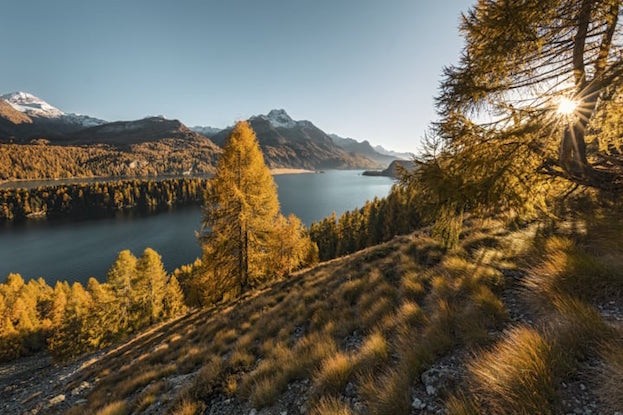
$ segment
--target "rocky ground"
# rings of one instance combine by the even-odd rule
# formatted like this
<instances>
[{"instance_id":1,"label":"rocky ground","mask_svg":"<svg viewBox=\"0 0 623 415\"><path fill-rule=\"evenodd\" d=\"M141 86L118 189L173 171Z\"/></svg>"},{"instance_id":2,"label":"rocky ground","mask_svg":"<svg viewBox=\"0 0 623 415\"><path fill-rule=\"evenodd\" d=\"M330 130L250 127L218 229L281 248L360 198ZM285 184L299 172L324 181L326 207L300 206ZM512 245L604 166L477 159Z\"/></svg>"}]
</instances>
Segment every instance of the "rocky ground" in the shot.
<instances>
[{"instance_id":1,"label":"rocky ground","mask_svg":"<svg viewBox=\"0 0 623 415\"><path fill-rule=\"evenodd\" d=\"M0 365L0 413L7 414L39 414L56 413L68 408L77 403L84 398L91 386L90 382L84 382L71 390L67 390L67 386L81 370L100 358L103 352L84 357L68 365L54 364L49 356L43 353L6 364Z\"/></svg>"}]
</instances>

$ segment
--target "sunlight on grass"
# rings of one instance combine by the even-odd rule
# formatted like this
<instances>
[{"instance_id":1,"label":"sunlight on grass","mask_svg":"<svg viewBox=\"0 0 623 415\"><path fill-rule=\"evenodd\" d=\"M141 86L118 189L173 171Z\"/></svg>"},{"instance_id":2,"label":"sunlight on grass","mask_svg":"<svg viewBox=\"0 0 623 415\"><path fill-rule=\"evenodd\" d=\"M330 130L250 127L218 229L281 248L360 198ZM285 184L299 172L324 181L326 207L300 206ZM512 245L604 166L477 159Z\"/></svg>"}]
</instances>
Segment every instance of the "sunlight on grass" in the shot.
<instances>
[{"instance_id":1,"label":"sunlight on grass","mask_svg":"<svg viewBox=\"0 0 623 415\"><path fill-rule=\"evenodd\" d=\"M97 412L96 415L125 415L129 413L129 411L127 407L127 403L124 401L115 401L108 404Z\"/></svg>"},{"instance_id":2,"label":"sunlight on grass","mask_svg":"<svg viewBox=\"0 0 623 415\"><path fill-rule=\"evenodd\" d=\"M469 370L474 382L475 395L485 401L486 412L492 414L525 413L536 413L545 414L552 413L552 405L556 396L554 380L552 370L552 347L542 335L533 329L519 326L507 331L505 338L490 351L483 353L470 365Z\"/></svg>"}]
</instances>

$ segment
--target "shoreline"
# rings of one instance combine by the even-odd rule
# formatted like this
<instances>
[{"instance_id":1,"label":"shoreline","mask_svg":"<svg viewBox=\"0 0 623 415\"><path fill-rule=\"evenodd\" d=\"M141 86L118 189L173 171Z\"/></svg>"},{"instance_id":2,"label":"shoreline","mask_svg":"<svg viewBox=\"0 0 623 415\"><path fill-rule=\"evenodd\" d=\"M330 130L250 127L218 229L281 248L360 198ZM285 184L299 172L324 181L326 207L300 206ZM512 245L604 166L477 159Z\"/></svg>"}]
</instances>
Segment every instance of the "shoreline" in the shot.
<instances>
[{"instance_id":1,"label":"shoreline","mask_svg":"<svg viewBox=\"0 0 623 415\"><path fill-rule=\"evenodd\" d=\"M48 182L50 185L68 183L77 183L100 182L126 180L164 180L171 179L194 178L208 179L212 174L207 174L187 175L182 174L150 176L95 176L77 177L55 178L18 179L0 179L0 189L5 189L18 188L21 183L28 183ZM293 168L274 168L270 170L271 175L298 174L306 174L319 173L319 170L312 170Z\"/></svg>"},{"instance_id":2,"label":"shoreline","mask_svg":"<svg viewBox=\"0 0 623 415\"><path fill-rule=\"evenodd\" d=\"M271 174L274 175L296 174L314 174L319 172L315 170L300 169L292 168L272 168L274 169L270 169Z\"/></svg>"}]
</instances>

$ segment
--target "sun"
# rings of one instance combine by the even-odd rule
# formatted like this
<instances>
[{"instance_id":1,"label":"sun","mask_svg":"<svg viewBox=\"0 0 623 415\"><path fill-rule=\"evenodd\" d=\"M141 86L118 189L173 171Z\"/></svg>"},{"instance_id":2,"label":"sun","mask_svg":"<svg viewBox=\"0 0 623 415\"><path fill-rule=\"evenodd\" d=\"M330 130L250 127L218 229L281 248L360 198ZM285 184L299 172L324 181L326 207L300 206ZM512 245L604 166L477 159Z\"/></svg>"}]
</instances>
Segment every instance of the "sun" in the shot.
<instances>
[{"instance_id":1,"label":"sun","mask_svg":"<svg viewBox=\"0 0 623 415\"><path fill-rule=\"evenodd\" d=\"M573 114L576 110L578 106L578 102L569 98L565 97L561 97L559 101L558 106L557 112L562 115L569 115Z\"/></svg>"}]
</instances>

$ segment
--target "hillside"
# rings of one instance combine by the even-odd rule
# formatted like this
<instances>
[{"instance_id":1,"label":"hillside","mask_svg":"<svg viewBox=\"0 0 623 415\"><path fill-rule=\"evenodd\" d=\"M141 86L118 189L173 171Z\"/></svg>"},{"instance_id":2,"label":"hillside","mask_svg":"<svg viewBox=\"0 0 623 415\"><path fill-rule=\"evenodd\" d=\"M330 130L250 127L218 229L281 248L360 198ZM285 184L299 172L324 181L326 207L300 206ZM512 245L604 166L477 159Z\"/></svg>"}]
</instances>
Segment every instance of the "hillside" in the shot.
<instances>
[{"instance_id":1,"label":"hillside","mask_svg":"<svg viewBox=\"0 0 623 415\"><path fill-rule=\"evenodd\" d=\"M332 138L309 121L295 121L283 110L272 110L268 114L251 117L249 121L258 139L267 163L271 168L278 167L283 167L309 169L320 169L373 168L378 167L379 163L361 154L350 153L335 144ZM231 132L231 128L227 128L211 137L214 142L222 146Z\"/></svg>"},{"instance_id":2,"label":"hillside","mask_svg":"<svg viewBox=\"0 0 623 415\"><path fill-rule=\"evenodd\" d=\"M383 176L395 178L399 177L402 170L411 171L416 167L415 162L408 160L393 160L390 164L386 169L379 171L373 171L371 170L365 171L361 174L368 176Z\"/></svg>"},{"instance_id":3,"label":"hillside","mask_svg":"<svg viewBox=\"0 0 623 415\"><path fill-rule=\"evenodd\" d=\"M145 142L117 148L109 145L52 145L44 141L36 144L0 144L0 180L84 177L128 177L170 175L181 175L185 173L202 174L212 173L221 150L206 138L201 138L189 140L177 138L167 138L152 142Z\"/></svg>"},{"instance_id":4,"label":"hillside","mask_svg":"<svg viewBox=\"0 0 623 415\"><path fill-rule=\"evenodd\" d=\"M328 135L331 137L334 143L349 153L353 153L360 154L373 160L385 167L389 165L394 160L398 157L380 153L374 148L371 145L367 140L359 141L352 138L344 138L334 134Z\"/></svg>"},{"instance_id":5,"label":"hillside","mask_svg":"<svg viewBox=\"0 0 623 415\"><path fill-rule=\"evenodd\" d=\"M219 414L340 414L613 413L623 405L617 391L623 381L623 302L623 276L617 264L623 263L621 247L613 244L621 223L569 221L553 233L538 223L511 232L494 220L477 220L463 236L460 248L448 253L422 231L320 265L247 294L236 301L199 311L142 333L121 346L86 357L65 366L51 366L45 358L28 359L21 364L0 366L0 402L5 413L40 411L47 413L202 413ZM598 275L591 292L577 290Z\"/></svg>"},{"instance_id":6,"label":"hillside","mask_svg":"<svg viewBox=\"0 0 623 415\"><path fill-rule=\"evenodd\" d=\"M204 136L191 130L177 120L169 120L162 117L150 117L133 121L106 122L93 117L64 112L32 94L18 92L4 95L0 101L0 180L109 176L118 177L195 174L213 173L221 149Z\"/></svg>"}]
</instances>

